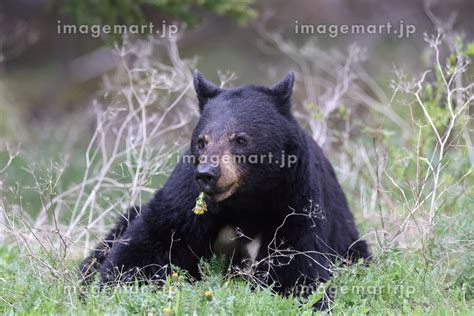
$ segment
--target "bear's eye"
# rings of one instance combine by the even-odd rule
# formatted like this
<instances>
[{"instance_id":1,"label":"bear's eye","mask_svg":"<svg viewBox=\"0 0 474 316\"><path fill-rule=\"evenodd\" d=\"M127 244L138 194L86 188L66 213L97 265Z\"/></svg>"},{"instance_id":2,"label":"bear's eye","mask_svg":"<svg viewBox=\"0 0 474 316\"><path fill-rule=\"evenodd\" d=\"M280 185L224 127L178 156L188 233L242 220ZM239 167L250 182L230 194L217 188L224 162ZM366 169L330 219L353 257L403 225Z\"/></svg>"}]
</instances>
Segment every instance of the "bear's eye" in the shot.
<instances>
[{"instance_id":1,"label":"bear's eye","mask_svg":"<svg viewBox=\"0 0 474 316\"><path fill-rule=\"evenodd\" d=\"M204 139L202 138L204 137L199 137L197 141L197 145L198 149L202 150L203 149L204 149L206 144Z\"/></svg>"},{"instance_id":2,"label":"bear's eye","mask_svg":"<svg viewBox=\"0 0 474 316\"><path fill-rule=\"evenodd\" d=\"M247 138L243 135L238 135L235 139L235 141L238 145L243 146L247 144Z\"/></svg>"}]
</instances>

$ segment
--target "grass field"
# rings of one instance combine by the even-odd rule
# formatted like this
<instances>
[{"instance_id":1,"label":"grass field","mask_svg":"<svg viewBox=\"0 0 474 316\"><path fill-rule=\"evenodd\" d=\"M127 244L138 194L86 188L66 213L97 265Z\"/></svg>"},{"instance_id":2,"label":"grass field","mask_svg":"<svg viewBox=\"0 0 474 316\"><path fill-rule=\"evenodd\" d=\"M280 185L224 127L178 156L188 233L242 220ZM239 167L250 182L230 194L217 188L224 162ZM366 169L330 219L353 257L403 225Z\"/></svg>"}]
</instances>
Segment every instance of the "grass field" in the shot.
<instances>
[{"instance_id":1,"label":"grass field","mask_svg":"<svg viewBox=\"0 0 474 316\"><path fill-rule=\"evenodd\" d=\"M311 314L311 304L321 298L322 291L314 294L306 299L292 297L284 298L276 296L269 290L252 290L244 280L225 277L225 267L217 261L201 266L206 275L202 281L191 283L183 277L170 277L163 288L131 286L98 293L91 290L87 297L81 301L78 291L68 280L62 280L50 274L39 275L33 272L37 261L25 259L13 246L1 248L0 273L1 312L62 314L66 313L103 314L127 314L131 313L146 314L164 314L169 310L174 314L211 314L260 315L271 314L290 315ZM355 314L436 314L441 315L464 314L472 314L472 293L461 280L455 278L449 281L450 269L438 266L432 262L426 263L420 253L407 253L397 250L392 250L376 258L368 268L357 266L341 270L331 282L337 293L331 311L336 314L342 313ZM72 269L78 262L68 262ZM467 269L464 276L468 275Z\"/></svg>"}]
</instances>

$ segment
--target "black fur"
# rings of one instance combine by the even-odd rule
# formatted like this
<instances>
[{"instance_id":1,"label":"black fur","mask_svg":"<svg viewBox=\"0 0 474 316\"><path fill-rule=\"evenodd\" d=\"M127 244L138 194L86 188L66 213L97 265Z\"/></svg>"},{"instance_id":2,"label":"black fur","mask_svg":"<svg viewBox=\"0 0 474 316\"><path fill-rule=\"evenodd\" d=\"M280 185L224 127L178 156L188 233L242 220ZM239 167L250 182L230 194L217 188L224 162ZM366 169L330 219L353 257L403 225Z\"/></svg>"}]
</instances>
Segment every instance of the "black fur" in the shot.
<instances>
[{"instance_id":1,"label":"black fur","mask_svg":"<svg viewBox=\"0 0 474 316\"><path fill-rule=\"evenodd\" d=\"M97 270L101 265L110 251L115 242L119 239L128 228L133 220L136 218L139 213L139 208L135 206L128 209L118 220L115 226L101 243L97 245L95 249L92 251L91 255L84 260L83 261L80 266L81 280L83 284L89 284L92 280L93 276Z\"/></svg>"},{"instance_id":2,"label":"black fur","mask_svg":"<svg viewBox=\"0 0 474 316\"><path fill-rule=\"evenodd\" d=\"M144 277L148 280L163 280L174 265L186 270L192 277L199 279L198 262L204 258L208 258L213 254L212 247L221 228L227 226L237 227L247 237L239 237L245 240L259 237L262 245L257 256L253 274L260 284L272 285L278 293L288 293L297 285L312 284L330 279L332 265L336 262L351 262L360 258L368 258L370 254L366 243L360 239L353 218L332 166L316 143L297 123L290 111L292 90L294 77L291 73L281 82L270 88L255 86L247 86L231 89L221 89L203 79L198 72L193 78L202 114L192 136L190 150L184 154L198 157L202 154L197 147L197 139L204 133L222 141L230 133L245 133L249 139L245 146L239 146L229 142L224 147L234 155L267 155L271 153L277 159L283 155L297 157L294 164L281 167L281 162L243 163L238 166L240 185L234 194L219 203L207 198L208 211L203 215L196 215L192 211L199 193L194 177L196 164L180 161L166 183L135 218L136 212L129 213L130 225L122 218L118 226L82 265L83 275L89 278L96 268L102 283L126 281Z\"/></svg>"}]
</instances>

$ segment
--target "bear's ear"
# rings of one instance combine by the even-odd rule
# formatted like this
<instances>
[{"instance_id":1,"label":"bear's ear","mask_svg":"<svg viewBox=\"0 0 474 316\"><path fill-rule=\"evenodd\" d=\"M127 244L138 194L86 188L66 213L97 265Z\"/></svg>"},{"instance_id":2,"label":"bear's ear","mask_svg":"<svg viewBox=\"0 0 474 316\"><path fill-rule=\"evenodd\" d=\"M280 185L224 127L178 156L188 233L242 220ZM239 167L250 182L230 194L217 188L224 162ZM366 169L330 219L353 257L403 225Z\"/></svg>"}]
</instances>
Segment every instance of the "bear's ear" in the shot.
<instances>
[{"instance_id":1,"label":"bear's ear","mask_svg":"<svg viewBox=\"0 0 474 316\"><path fill-rule=\"evenodd\" d=\"M294 73L291 71L289 71L282 80L274 85L270 88L273 93L282 101L287 101L291 98L295 77Z\"/></svg>"},{"instance_id":2,"label":"bear's ear","mask_svg":"<svg viewBox=\"0 0 474 316\"><path fill-rule=\"evenodd\" d=\"M193 81L194 87L199 103L199 108L201 112L202 112L209 99L214 97L218 95L222 90L221 88L211 82L206 80L198 70L195 70L193 74Z\"/></svg>"}]
</instances>

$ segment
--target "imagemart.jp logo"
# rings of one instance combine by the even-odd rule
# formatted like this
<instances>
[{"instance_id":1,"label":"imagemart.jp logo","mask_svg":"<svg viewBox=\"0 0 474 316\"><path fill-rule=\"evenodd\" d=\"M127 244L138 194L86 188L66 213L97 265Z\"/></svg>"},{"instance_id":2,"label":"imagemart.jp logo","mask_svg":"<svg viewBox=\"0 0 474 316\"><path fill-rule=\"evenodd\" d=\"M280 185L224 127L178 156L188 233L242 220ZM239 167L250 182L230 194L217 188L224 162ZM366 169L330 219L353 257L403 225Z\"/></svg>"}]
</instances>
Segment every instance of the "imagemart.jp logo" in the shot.
<instances>
[{"instance_id":1,"label":"imagemart.jp logo","mask_svg":"<svg viewBox=\"0 0 474 316\"><path fill-rule=\"evenodd\" d=\"M63 24L59 19L57 22L57 34L82 34L89 35L94 38L98 38L103 34L107 35L108 34L120 35L127 34L154 35L162 38L167 37L171 37L179 31L179 27L174 24L169 24L164 20L160 25L156 25L152 22L145 24L124 25L122 24L109 25L105 24L94 24L90 25L84 24L79 25L69 24Z\"/></svg>"},{"instance_id":2,"label":"imagemart.jp logo","mask_svg":"<svg viewBox=\"0 0 474 316\"><path fill-rule=\"evenodd\" d=\"M297 285L291 292L298 295L310 295L315 293L329 295L331 296L352 294L361 295L380 295L384 294L400 297L408 297L416 293L416 289L414 286L406 285L398 285L394 284L390 285L342 285L338 286L332 285L326 287L322 284L314 283L316 284L301 285Z\"/></svg>"},{"instance_id":3,"label":"imagemart.jp logo","mask_svg":"<svg viewBox=\"0 0 474 316\"><path fill-rule=\"evenodd\" d=\"M309 34L328 35L331 39L343 34L372 34L381 35L385 34L394 35L399 38L408 38L416 32L416 28L415 25L406 23L402 20L395 24L388 22L380 24L313 24L303 23L295 19L294 26L294 34Z\"/></svg>"},{"instance_id":4,"label":"imagemart.jp logo","mask_svg":"<svg viewBox=\"0 0 474 316\"><path fill-rule=\"evenodd\" d=\"M204 163L208 163L215 167L222 163L224 164L228 163L243 164L275 164L281 168L289 168L296 164L298 158L296 155L284 153L286 152L282 150L280 154L274 154L271 152L264 154L236 155L229 154L215 155L206 155L196 156L191 154L187 154L178 157L178 162L190 164Z\"/></svg>"}]
</instances>

